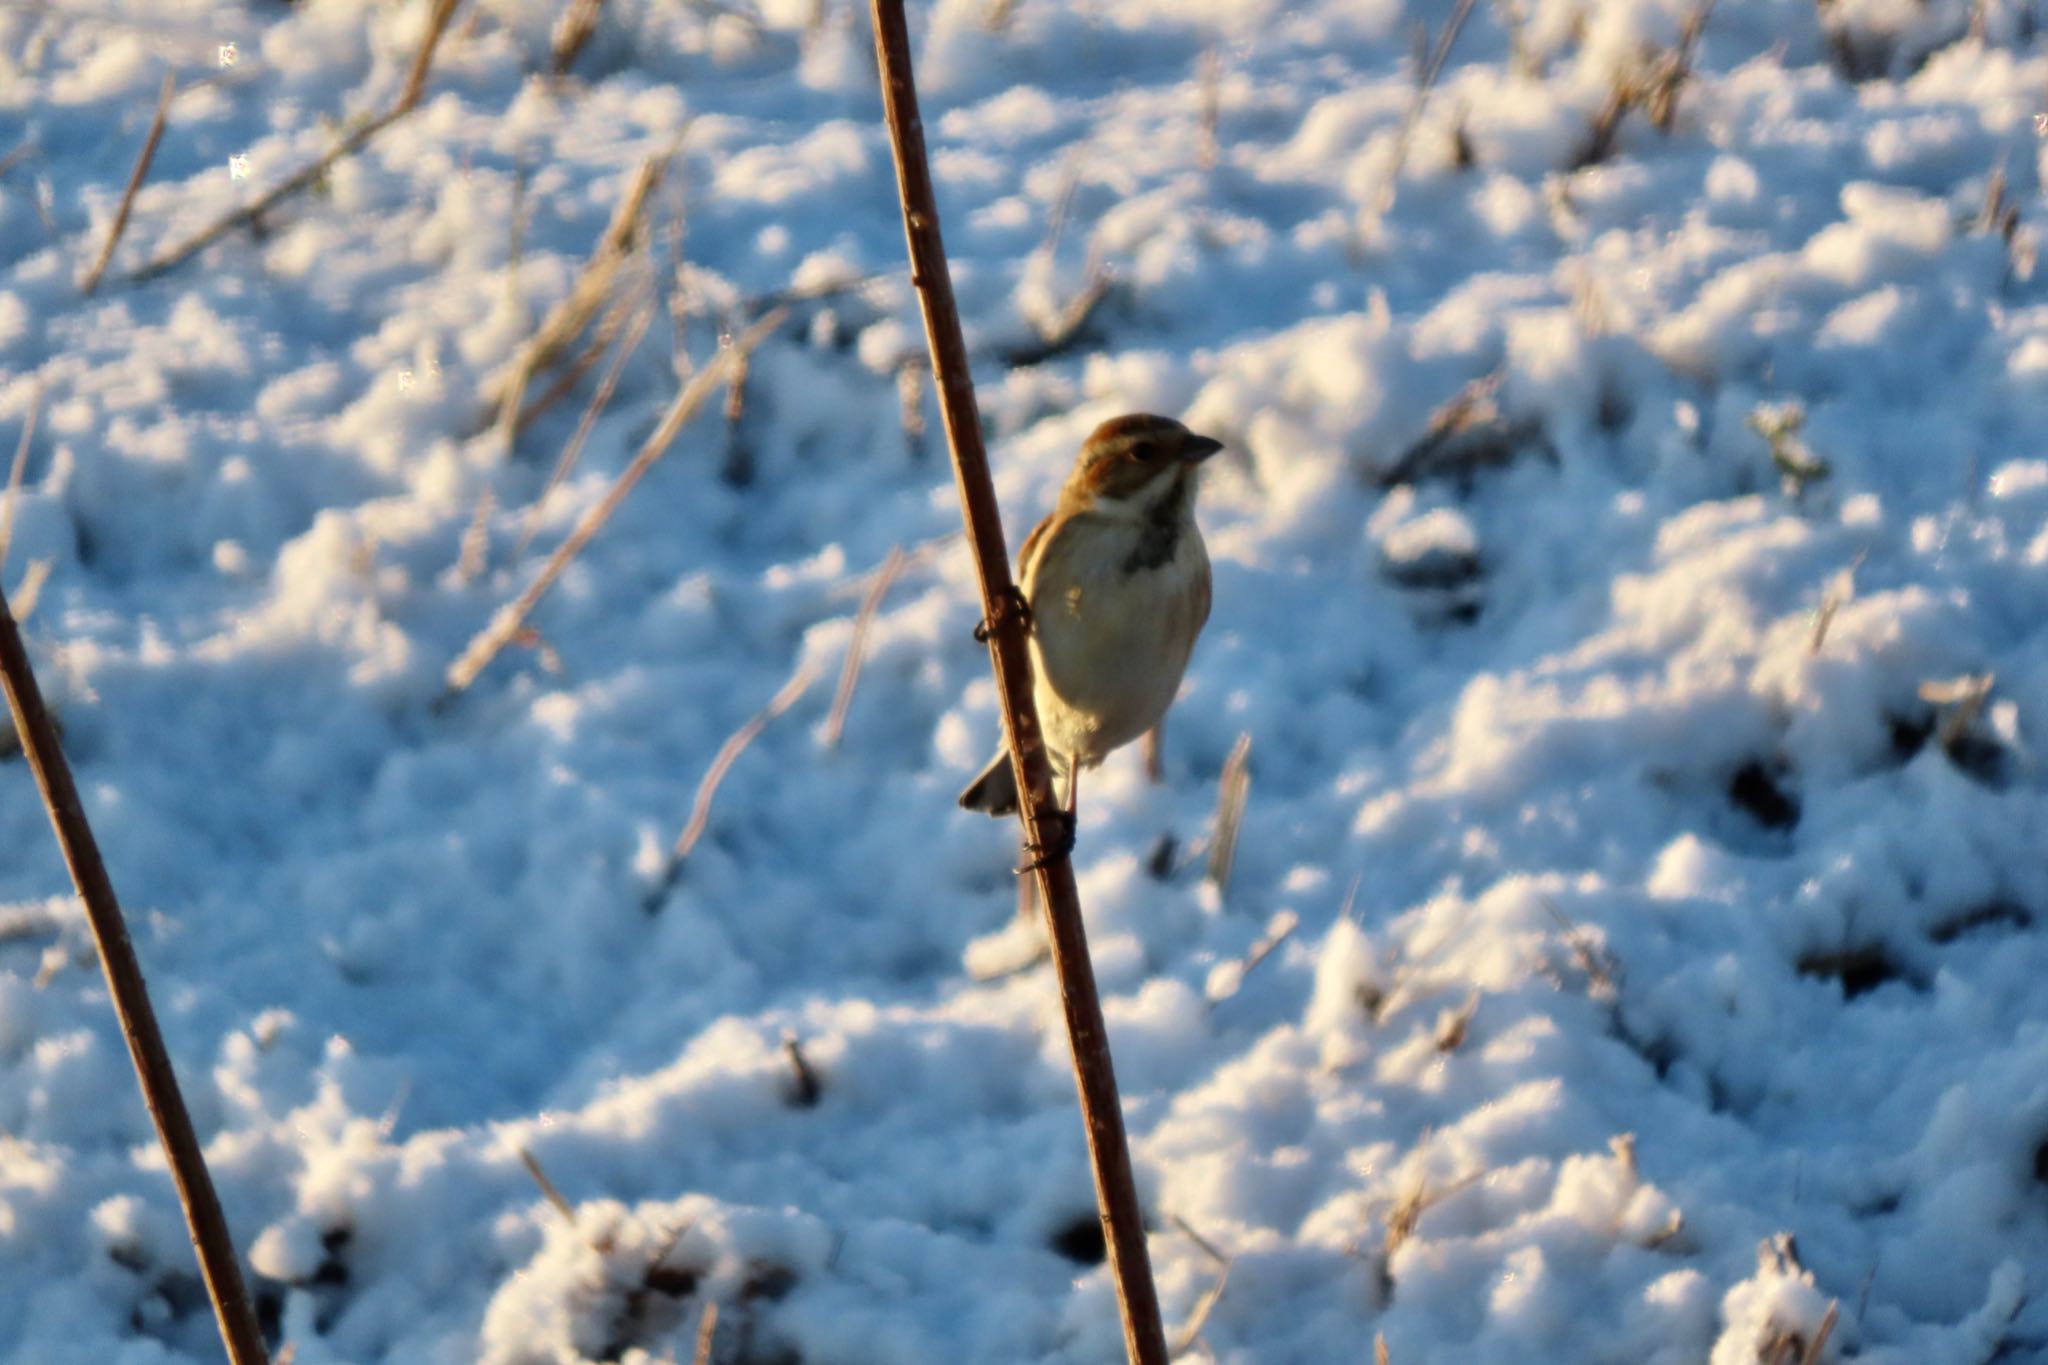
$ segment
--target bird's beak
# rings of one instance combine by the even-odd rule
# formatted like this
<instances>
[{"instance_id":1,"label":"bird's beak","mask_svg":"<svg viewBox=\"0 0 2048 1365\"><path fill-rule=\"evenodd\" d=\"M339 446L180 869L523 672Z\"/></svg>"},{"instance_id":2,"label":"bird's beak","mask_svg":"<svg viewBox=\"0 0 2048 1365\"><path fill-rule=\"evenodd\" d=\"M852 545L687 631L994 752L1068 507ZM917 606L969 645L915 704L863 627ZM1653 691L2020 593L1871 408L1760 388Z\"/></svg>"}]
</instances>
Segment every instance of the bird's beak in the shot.
<instances>
[{"instance_id":1,"label":"bird's beak","mask_svg":"<svg viewBox=\"0 0 2048 1365\"><path fill-rule=\"evenodd\" d=\"M1181 443L1180 458L1187 464L1198 464L1225 448L1222 442L1210 437L1190 433Z\"/></svg>"}]
</instances>

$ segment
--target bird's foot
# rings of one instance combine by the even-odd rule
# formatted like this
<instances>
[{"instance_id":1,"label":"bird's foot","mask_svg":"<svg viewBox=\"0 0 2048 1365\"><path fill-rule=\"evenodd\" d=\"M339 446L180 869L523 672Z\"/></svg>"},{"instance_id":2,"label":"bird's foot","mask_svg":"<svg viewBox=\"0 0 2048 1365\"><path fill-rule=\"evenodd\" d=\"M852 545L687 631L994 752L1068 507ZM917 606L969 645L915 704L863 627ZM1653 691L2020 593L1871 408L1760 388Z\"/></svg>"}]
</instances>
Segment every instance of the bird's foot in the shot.
<instances>
[{"instance_id":1,"label":"bird's foot","mask_svg":"<svg viewBox=\"0 0 2048 1365\"><path fill-rule=\"evenodd\" d=\"M998 628L1006 616L1015 614L1027 628L1031 623L1032 615L1029 605L1019 587L1013 583L1006 588L996 599L994 612L977 624L973 632L976 642L987 643L994 630Z\"/></svg>"},{"instance_id":2,"label":"bird's foot","mask_svg":"<svg viewBox=\"0 0 2048 1365\"><path fill-rule=\"evenodd\" d=\"M1074 812L1056 808L1045 817L1047 823L1057 828L1046 843L1027 842L1024 847L1025 852L1034 856L1027 862L1013 869L1016 875L1028 875L1068 856L1076 845L1077 821Z\"/></svg>"}]
</instances>

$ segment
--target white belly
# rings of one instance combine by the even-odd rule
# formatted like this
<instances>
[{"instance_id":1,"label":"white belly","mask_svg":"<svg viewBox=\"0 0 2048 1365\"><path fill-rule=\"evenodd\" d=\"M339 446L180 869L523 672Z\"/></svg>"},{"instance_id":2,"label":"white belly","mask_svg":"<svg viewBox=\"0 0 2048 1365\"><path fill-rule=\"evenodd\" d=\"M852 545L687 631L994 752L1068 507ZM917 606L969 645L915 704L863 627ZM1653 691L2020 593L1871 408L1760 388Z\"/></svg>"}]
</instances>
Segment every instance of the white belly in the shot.
<instances>
[{"instance_id":1,"label":"white belly","mask_svg":"<svg viewBox=\"0 0 2048 1365\"><path fill-rule=\"evenodd\" d=\"M1023 586L1033 611L1032 649L1037 707L1048 742L1055 751L1092 767L1115 749L1141 736L1162 718L1177 693L1191 650L1207 614L1209 564L1199 534L1191 525L1183 532L1172 558L1157 567L1130 571L1123 567L1131 538L1127 525L1086 523L1078 517L1044 550Z\"/></svg>"}]
</instances>

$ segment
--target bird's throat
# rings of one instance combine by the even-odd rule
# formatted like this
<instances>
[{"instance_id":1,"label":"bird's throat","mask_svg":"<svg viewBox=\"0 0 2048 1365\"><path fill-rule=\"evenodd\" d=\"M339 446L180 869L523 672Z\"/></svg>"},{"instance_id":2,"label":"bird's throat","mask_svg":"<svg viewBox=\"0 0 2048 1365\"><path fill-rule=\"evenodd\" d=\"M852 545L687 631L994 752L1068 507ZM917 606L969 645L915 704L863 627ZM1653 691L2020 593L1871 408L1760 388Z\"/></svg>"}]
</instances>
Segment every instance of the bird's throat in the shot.
<instances>
[{"instance_id":1,"label":"bird's throat","mask_svg":"<svg viewBox=\"0 0 2048 1365\"><path fill-rule=\"evenodd\" d=\"M1158 568L1172 561L1179 548L1181 537L1190 524L1192 481L1183 473L1175 473L1168 486L1149 503L1141 520L1137 541L1122 566L1126 573Z\"/></svg>"}]
</instances>

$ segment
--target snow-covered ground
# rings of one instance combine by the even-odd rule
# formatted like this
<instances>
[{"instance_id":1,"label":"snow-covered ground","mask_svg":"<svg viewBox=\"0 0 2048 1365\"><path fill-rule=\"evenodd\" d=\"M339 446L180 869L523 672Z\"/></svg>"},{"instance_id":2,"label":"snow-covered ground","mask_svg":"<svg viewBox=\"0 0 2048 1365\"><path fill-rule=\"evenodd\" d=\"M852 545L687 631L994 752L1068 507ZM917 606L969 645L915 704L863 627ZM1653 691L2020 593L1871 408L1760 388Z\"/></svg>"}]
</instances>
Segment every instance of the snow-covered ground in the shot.
<instances>
[{"instance_id":1,"label":"snow-covered ground","mask_svg":"<svg viewBox=\"0 0 2048 1365\"><path fill-rule=\"evenodd\" d=\"M1151 408L1229 441L1202 489L1216 603L1150 784L1134 747L1086 784L1078 860L1169 1326L1195 1359L1393 1363L1797 1361L1836 1305L1822 1359L1937 1365L2048 1360L2048 447L2048 296L2034 264L2048 63L2035 0L1722 0L1703 21L1681 0L1495 0L1470 12L1413 123L1418 75L1453 18L1448 0L941 0L912 14L941 207L1014 544L1096 421ZM1109 1362L1120 1350L1050 975L1014 914L1014 828L955 811L953 793L995 743L995 700L928 382L922 436L906 435L899 385L921 348L863 10L843 0L613 0L565 81L546 78L558 0L467 0L437 53L423 103L302 194L145 283L134 269L310 159L398 94L428 15L424 0L71 2L0 10L0 459L38 406L4 582L49 569L28 627L265 1316L303 1364L690 1360L706 1302L724 1363ZM218 1359L174 1200L28 772L0 761L0 1357L27 1365ZM602 362L507 448L485 425L490 385L573 283L641 166L675 149L613 292L653 318L571 475L528 514L605 369ZM439 706L444 668L599 500L695 366L792 291L791 316L753 358L736 422L714 405L682 434L473 688ZM804 667L815 680L731 767L696 850L659 895L665 855L719 746ZM1226 892L1204 879L1220 767L1240 733L1252 736L1251 795ZM180 91L106 283L80 296L169 69ZM862 595L895 545L912 557L880 604L839 745L821 736ZM1026 360L1103 269L1110 288L1068 345Z\"/></svg>"}]
</instances>

